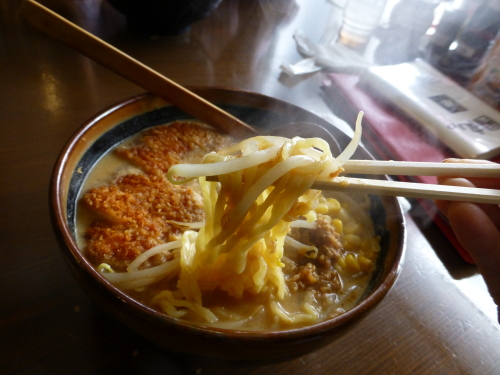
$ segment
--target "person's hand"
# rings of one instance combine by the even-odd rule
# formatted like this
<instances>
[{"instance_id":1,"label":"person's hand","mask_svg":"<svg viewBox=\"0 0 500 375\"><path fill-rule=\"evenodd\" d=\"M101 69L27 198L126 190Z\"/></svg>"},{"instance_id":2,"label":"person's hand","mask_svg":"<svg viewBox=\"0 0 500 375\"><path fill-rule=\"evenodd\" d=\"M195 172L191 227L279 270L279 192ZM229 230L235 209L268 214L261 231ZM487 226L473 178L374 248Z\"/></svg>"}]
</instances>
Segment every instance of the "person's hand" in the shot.
<instances>
[{"instance_id":1,"label":"person's hand","mask_svg":"<svg viewBox=\"0 0 500 375\"><path fill-rule=\"evenodd\" d=\"M499 205L483 204L478 204L466 202L446 201L437 200L436 205L448 218L451 227L462 245L476 263L488 287L490 293L498 307L499 319L500 323L500 209ZM438 179L439 184L457 186L500 189L500 178L453 178L442 178ZM488 161L477 160L448 159L443 162L492 163Z\"/></svg>"}]
</instances>

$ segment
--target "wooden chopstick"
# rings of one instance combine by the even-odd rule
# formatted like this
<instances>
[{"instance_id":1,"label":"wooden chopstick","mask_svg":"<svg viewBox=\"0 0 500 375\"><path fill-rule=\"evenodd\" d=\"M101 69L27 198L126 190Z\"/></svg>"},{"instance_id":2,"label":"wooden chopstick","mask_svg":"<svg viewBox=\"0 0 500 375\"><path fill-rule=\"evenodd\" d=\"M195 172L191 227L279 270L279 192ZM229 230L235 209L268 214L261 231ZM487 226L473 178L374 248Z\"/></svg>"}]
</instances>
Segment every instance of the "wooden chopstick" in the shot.
<instances>
[{"instance_id":1,"label":"wooden chopstick","mask_svg":"<svg viewBox=\"0 0 500 375\"><path fill-rule=\"evenodd\" d=\"M342 177L336 177L331 180L324 180L316 179L312 187L313 189L324 190L343 190L347 192L358 192L375 195L398 196L412 198L421 198L480 203L500 204L500 190L451 186L420 183L401 182L384 180L354 178Z\"/></svg>"},{"instance_id":2,"label":"wooden chopstick","mask_svg":"<svg viewBox=\"0 0 500 375\"><path fill-rule=\"evenodd\" d=\"M21 4L20 13L21 18L36 28L71 47L79 52L168 102L189 114L232 135L250 137L257 135L256 130L232 115L157 72L147 66L76 25L35 1L31 0L26 0Z\"/></svg>"},{"instance_id":3,"label":"wooden chopstick","mask_svg":"<svg viewBox=\"0 0 500 375\"><path fill-rule=\"evenodd\" d=\"M331 179L317 177L311 188L319 190L326 190L352 192L356 192L375 195L394 196L398 196L412 198L420 198L479 203L500 204L500 190L490 189L461 187L445 185L403 182L383 180L342 177L337 177ZM217 176L207 176L207 181L218 181Z\"/></svg>"},{"instance_id":4,"label":"wooden chopstick","mask_svg":"<svg viewBox=\"0 0 500 375\"><path fill-rule=\"evenodd\" d=\"M344 171L342 174L376 174L389 175L412 176L439 176L462 177L495 177L500 178L500 164L451 163L437 163L415 162L385 161L371 160L349 160L343 165Z\"/></svg>"}]
</instances>

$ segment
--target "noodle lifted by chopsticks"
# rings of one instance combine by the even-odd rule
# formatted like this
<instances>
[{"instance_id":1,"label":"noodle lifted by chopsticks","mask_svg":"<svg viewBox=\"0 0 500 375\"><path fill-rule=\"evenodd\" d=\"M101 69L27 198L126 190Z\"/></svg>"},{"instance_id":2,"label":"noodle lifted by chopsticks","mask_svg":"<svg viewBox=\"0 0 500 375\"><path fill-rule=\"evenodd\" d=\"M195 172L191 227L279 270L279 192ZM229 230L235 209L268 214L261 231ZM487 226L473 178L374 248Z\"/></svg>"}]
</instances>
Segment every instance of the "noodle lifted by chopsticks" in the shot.
<instances>
[{"instance_id":1,"label":"noodle lifted by chopsticks","mask_svg":"<svg viewBox=\"0 0 500 375\"><path fill-rule=\"evenodd\" d=\"M150 249L139 258L125 274L102 273L104 276L126 288L148 285L173 272L180 270L177 286L178 290L161 292L154 299L168 315L179 318L189 310L197 314L210 323L218 319L212 311L203 306L202 293L219 289L236 298L242 298L244 293L257 294L263 291L272 291L271 309L286 320L286 312L280 310L278 302L288 293L282 269L282 261L285 239L290 230L292 222L303 216L312 222L320 191L309 190L317 175L334 177L342 170L341 165L351 157L358 145L361 133L361 113L359 114L353 139L340 156L336 158L332 156L328 143L318 138L307 139L258 136L243 141L220 152L207 154L201 164L180 164L172 166L166 175L171 183L180 184L195 178L199 178L204 204L206 220L198 231L186 230L180 240L158 249ZM148 257L166 249L170 250L180 248L179 255L165 265L139 271L140 264ZM317 319L317 313L305 311L299 319ZM220 183L207 181L205 176L217 176ZM316 253L309 247L308 251L313 258Z\"/></svg>"}]
</instances>

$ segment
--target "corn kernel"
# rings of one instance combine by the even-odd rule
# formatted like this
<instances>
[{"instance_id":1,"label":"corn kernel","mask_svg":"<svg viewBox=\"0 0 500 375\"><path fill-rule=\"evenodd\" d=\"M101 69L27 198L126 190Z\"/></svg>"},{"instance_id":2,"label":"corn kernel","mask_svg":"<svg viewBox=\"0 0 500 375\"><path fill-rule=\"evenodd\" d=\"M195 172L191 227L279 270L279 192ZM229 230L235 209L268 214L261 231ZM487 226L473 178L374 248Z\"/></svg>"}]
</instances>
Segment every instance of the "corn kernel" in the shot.
<instances>
[{"instance_id":1,"label":"corn kernel","mask_svg":"<svg viewBox=\"0 0 500 375\"><path fill-rule=\"evenodd\" d=\"M312 210L306 214L303 216L305 216L307 221L310 222L315 222L317 220L317 216L316 211Z\"/></svg>"},{"instance_id":2,"label":"corn kernel","mask_svg":"<svg viewBox=\"0 0 500 375\"><path fill-rule=\"evenodd\" d=\"M363 239L361 243L360 248L363 252L371 252L372 248L372 243L371 239Z\"/></svg>"},{"instance_id":3,"label":"corn kernel","mask_svg":"<svg viewBox=\"0 0 500 375\"><path fill-rule=\"evenodd\" d=\"M336 213L338 218L340 219L345 223L351 220L350 215L348 211L344 208L343 207Z\"/></svg>"},{"instance_id":4,"label":"corn kernel","mask_svg":"<svg viewBox=\"0 0 500 375\"><path fill-rule=\"evenodd\" d=\"M354 254L350 253L348 253L345 257L345 263L348 270L354 273L357 273L361 271L360 265L359 264Z\"/></svg>"},{"instance_id":5,"label":"corn kernel","mask_svg":"<svg viewBox=\"0 0 500 375\"><path fill-rule=\"evenodd\" d=\"M361 243L361 239L359 236L352 234L346 234L348 235L344 235L344 247L349 250L353 250L354 249L359 248L359 247Z\"/></svg>"},{"instance_id":6,"label":"corn kernel","mask_svg":"<svg viewBox=\"0 0 500 375\"><path fill-rule=\"evenodd\" d=\"M331 223L333 226L335 230L338 234L342 234L343 232L343 224L341 220L337 218L336 218L332 220Z\"/></svg>"},{"instance_id":7,"label":"corn kernel","mask_svg":"<svg viewBox=\"0 0 500 375\"><path fill-rule=\"evenodd\" d=\"M360 228L358 224L352 221L349 221L344 227L344 233L347 234L355 234L359 232Z\"/></svg>"},{"instance_id":8,"label":"corn kernel","mask_svg":"<svg viewBox=\"0 0 500 375\"><path fill-rule=\"evenodd\" d=\"M357 257L358 263L359 265L362 270L367 272L371 271L373 267L373 261L364 256L359 256Z\"/></svg>"},{"instance_id":9,"label":"corn kernel","mask_svg":"<svg viewBox=\"0 0 500 375\"><path fill-rule=\"evenodd\" d=\"M318 198L319 203L326 203L327 201L327 199L325 197L321 196Z\"/></svg>"},{"instance_id":10,"label":"corn kernel","mask_svg":"<svg viewBox=\"0 0 500 375\"><path fill-rule=\"evenodd\" d=\"M375 258L375 254L371 246L371 239L363 239L360 248L360 254L364 255L365 257L369 259L373 259Z\"/></svg>"},{"instance_id":11,"label":"corn kernel","mask_svg":"<svg viewBox=\"0 0 500 375\"><path fill-rule=\"evenodd\" d=\"M345 258L341 256L342 257L339 257L337 261L337 265L342 269L345 270L346 268Z\"/></svg>"},{"instance_id":12,"label":"corn kernel","mask_svg":"<svg viewBox=\"0 0 500 375\"><path fill-rule=\"evenodd\" d=\"M319 203L315 210L317 214L327 214L329 211L329 209L327 205L325 204Z\"/></svg>"},{"instance_id":13,"label":"corn kernel","mask_svg":"<svg viewBox=\"0 0 500 375\"><path fill-rule=\"evenodd\" d=\"M329 210L329 213L337 213L341 208L341 206L337 199L329 198L326 200L326 204Z\"/></svg>"}]
</instances>

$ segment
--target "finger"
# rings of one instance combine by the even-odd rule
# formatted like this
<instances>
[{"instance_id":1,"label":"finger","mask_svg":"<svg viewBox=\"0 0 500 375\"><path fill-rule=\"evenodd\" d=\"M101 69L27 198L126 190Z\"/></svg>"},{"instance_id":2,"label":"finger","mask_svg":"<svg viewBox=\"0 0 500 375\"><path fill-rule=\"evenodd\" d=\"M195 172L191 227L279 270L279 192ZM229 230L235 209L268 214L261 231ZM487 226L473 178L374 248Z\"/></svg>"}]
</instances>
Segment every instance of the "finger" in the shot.
<instances>
[{"instance_id":1,"label":"finger","mask_svg":"<svg viewBox=\"0 0 500 375\"><path fill-rule=\"evenodd\" d=\"M469 179L475 186L479 188L492 189L500 189L500 178L469 178Z\"/></svg>"},{"instance_id":2,"label":"finger","mask_svg":"<svg viewBox=\"0 0 500 375\"><path fill-rule=\"evenodd\" d=\"M453 158L449 158L444 160L443 159L443 163L460 163L479 164L495 164L497 163L488 160L474 159L465 159Z\"/></svg>"},{"instance_id":3,"label":"finger","mask_svg":"<svg viewBox=\"0 0 500 375\"><path fill-rule=\"evenodd\" d=\"M446 216L448 216L448 208L451 201L439 200L435 200L435 203L438 209Z\"/></svg>"},{"instance_id":4,"label":"finger","mask_svg":"<svg viewBox=\"0 0 500 375\"><path fill-rule=\"evenodd\" d=\"M492 189L500 189L500 178L468 178L476 187ZM459 159L451 158L449 159L445 159L442 163L458 163L479 164L498 164L487 160L463 159ZM437 179L440 184L444 181L451 178L455 177L457 176L438 176Z\"/></svg>"},{"instance_id":5,"label":"finger","mask_svg":"<svg viewBox=\"0 0 500 375\"><path fill-rule=\"evenodd\" d=\"M448 216L450 224L462 246L467 250L476 263L488 286L490 292L496 304L500 305L500 233L494 224L483 210L475 204L466 202L451 202L448 208Z\"/></svg>"},{"instance_id":6,"label":"finger","mask_svg":"<svg viewBox=\"0 0 500 375\"><path fill-rule=\"evenodd\" d=\"M446 185L454 186L471 187L475 187L470 181L464 178L446 178L439 182L439 184ZM438 208L444 215L448 216L448 208L451 201L441 200L435 200L435 203Z\"/></svg>"},{"instance_id":7,"label":"finger","mask_svg":"<svg viewBox=\"0 0 500 375\"><path fill-rule=\"evenodd\" d=\"M490 204L477 204L486 214L492 222L493 222L497 229L500 229L500 209L498 205ZM452 186L473 187L477 187L472 183L472 179L456 178L448 178L440 183L443 184ZM448 216L448 212L450 201L436 200L435 203L438 208L444 215Z\"/></svg>"}]
</instances>

